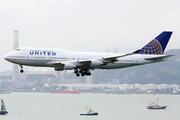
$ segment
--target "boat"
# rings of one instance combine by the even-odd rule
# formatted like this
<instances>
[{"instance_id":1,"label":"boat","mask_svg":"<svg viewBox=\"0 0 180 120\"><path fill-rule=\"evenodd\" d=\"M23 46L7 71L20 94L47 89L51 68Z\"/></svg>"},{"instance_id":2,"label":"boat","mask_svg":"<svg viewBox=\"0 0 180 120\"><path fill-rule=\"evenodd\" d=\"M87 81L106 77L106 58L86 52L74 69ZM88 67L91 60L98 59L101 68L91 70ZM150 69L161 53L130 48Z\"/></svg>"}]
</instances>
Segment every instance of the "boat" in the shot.
<instances>
[{"instance_id":1,"label":"boat","mask_svg":"<svg viewBox=\"0 0 180 120\"><path fill-rule=\"evenodd\" d=\"M168 106L160 106L159 103L159 99L157 97L157 103L151 102L153 103L150 103L147 107L147 109L164 109Z\"/></svg>"},{"instance_id":2,"label":"boat","mask_svg":"<svg viewBox=\"0 0 180 120\"><path fill-rule=\"evenodd\" d=\"M76 90L76 87L72 87L72 89L71 87L69 91L62 90L60 91L50 91L50 93L54 93L65 94L79 94L79 91Z\"/></svg>"},{"instance_id":3,"label":"boat","mask_svg":"<svg viewBox=\"0 0 180 120\"><path fill-rule=\"evenodd\" d=\"M79 114L82 115L98 115L98 112L94 112L90 109L92 108L90 108L88 113L86 114Z\"/></svg>"},{"instance_id":4,"label":"boat","mask_svg":"<svg viewBox=\"0 0 180 120\"><path fill-rule=\"evenodd\" d=\"M2 99L1 102L1 106L0 115L3 115L8 113L6 110L5 105Z\"/></svg>"}]
</instances>

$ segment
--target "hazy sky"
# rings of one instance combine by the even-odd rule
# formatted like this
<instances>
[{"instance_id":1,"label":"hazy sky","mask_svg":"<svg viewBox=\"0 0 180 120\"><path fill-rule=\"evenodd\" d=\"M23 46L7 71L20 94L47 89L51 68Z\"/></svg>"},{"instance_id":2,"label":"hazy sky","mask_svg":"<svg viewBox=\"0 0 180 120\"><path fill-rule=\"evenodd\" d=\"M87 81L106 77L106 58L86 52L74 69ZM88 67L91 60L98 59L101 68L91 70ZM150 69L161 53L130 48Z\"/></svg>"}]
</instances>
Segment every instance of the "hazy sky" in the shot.
<instances>
[{"instance_id":1,"label":"hazy sky","mask_svg":"<svg viewBox=\"0 0 180 120\"><path fill-rule=\"evenodd\" d=\"M107 52L108 48L110 52L114 52L114 48L116 47L118 53L129 53L141 48L164 30L173 31L171 39L166 49L180 48L180 0L0 0L0 44L1 48L0 55L0 72L7 70L12 70L12 64L4 60L3 56L7 53L13 50L13 30L19 30L19 47L39 47L56 48L73 50L77 51L102 52Z\"/></svg>"}]
</instances>

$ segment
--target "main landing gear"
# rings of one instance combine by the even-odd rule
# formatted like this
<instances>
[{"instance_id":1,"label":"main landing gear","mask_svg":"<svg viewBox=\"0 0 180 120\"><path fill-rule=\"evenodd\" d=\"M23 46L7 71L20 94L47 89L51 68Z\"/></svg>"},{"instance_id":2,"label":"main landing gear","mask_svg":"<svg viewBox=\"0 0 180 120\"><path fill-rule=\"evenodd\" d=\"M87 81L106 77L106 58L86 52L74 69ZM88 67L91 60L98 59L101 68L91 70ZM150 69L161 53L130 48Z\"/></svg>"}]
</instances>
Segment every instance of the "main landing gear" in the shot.
<instances>
[{"instance_id":1,"label":"main landing gear","mask_svg":"<svg viewBox=\"0 0 180 120\"><path fill-rule=\"evenodd\" d=\"M19 65L21 68L20 72L23 73L24 71L22 65Z\"/></svg>"},{"instance_id":2,"label":"main landing gear","mask_svg":"<svg viewBox=\"0 0 180 120\"><path fill-rule=\"evenodd\" d=\"M83 70L79 70L78 69L74 70L74 72L75 73L77 77L79 77L81 73L81 76L87 75L88 76L92 75L91 74L89 70L87 71Z\"/></svg>"}]
</instances>

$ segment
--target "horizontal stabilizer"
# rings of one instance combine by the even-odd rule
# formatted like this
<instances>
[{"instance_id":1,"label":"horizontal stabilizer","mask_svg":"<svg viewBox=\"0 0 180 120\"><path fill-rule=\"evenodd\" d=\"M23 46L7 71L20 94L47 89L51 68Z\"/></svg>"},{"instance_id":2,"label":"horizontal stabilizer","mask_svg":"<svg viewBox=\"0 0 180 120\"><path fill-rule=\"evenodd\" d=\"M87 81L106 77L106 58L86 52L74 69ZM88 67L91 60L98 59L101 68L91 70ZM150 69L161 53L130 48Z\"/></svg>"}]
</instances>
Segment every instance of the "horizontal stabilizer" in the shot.
<instances>
[{"instance_id":1,"label":"horizontal stabilizer","mask_svg":"<svg viewBox=\"0 0 180 120\"><path fill-rule=\"evenodd\" d=\"M173 56L175 55L168 55L164 56L157 57L149 58L145 58L145 60L162 60L166 58L168 58Z\"/></svg>"}]
</instances>

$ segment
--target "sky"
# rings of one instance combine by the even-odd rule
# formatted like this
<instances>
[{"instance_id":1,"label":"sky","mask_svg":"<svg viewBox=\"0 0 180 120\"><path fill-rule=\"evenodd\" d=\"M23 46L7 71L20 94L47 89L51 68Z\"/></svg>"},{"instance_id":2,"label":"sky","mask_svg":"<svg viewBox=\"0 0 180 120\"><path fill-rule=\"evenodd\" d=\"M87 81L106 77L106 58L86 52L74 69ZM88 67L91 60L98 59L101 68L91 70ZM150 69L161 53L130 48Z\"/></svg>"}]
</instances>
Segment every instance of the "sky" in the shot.
<instances>
[{"instance_id":1,"label":"sky","mask_svg":"<svg viewBox=\"0 0 180 120\"><path fill-rule=\"evenodd\" d=\"M12 70L12 64L4 60L3 56L13 50L13 34L14 30L18 30L19 34L19 47L35 47L67 49L69 50L91 52L114 52L115 50L120 53L131 53L144 46L163 31L173 31L173 35L172 35L166 50L180 48L180 0L0 0L0 49L1 47L0 56L0 72L8 70Z\"/></svg>"}]
</instances>

